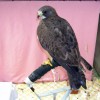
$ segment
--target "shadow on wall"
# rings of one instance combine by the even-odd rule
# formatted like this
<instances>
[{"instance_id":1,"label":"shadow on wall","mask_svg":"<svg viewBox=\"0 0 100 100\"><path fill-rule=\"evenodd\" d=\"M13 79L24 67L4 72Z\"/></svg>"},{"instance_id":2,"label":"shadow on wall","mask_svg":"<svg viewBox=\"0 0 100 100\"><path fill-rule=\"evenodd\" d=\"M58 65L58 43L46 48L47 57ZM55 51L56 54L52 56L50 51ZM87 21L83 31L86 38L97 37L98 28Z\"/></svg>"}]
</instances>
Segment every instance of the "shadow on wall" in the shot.
<instances>
[{"instance_id":1,"label":"shadow on wall","mask_svg":"<svg viewBox=\"0 0 100 100\"><path fill-rule=\"evenodd\" d=\"M94 64L93 64L96 72L98 76L99 75L100 77L100 13L99 15L98 27L97 36L96 45L94 59Z\"/></svg>"}]
</instances>

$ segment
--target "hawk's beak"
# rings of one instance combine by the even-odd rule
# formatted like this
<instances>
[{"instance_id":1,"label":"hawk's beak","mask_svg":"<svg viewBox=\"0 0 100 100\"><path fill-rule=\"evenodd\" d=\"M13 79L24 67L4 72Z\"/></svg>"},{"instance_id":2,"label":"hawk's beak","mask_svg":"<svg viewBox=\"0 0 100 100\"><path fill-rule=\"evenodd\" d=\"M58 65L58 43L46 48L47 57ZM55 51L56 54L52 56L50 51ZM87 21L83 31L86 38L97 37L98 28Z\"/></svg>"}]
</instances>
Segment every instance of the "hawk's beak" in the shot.
<instances>
[{"instance_id":1,"label":"hawk's beak","mask_svg":"<svg viewBox=\"0 0 100 100\"><path fill-rule=\"evenodd\" d=\"M37 16L38 20L42 15L43 17L43 15L42 11L38 11Z\"/></svg>"},{"instance_id":2,"label":"hawk's beak","mask_svg":"<svg viewBox=\"0 0 100 100\"><path fill-rule=\"evenodd\" d=\"M38 20L39 18L44 19L47 18L43 15L42 11L38 11L37 16Z\"/></svg>"},{"instance_id":3,"label":"hawk's beak","mask_svg":"<svg viewBox=\"0 0 100 100\"><path fill-rule=\"evenodd\" d=\"M37 15L37 19L39 19L39 17L41 16Z\"/></svg>"}]
</instances>

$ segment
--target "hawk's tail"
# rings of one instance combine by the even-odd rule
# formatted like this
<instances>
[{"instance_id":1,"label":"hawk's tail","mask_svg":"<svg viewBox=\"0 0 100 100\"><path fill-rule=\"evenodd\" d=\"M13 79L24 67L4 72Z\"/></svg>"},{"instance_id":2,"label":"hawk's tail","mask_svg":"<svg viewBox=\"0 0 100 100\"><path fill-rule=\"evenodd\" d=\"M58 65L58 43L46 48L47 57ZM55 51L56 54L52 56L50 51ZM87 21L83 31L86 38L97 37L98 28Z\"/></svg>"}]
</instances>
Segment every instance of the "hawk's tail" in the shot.
<instances>
[{"instance_id":1,"label":"hawk's tail","mask_svg":"<svg viewBox=\"0 0 100 100\"><path fill-rule=\"evenodd\" d=\"M68 75L70 86L71 88L75 90L80 88L81 86L85 89L87 89L86 84L86 79L84 74L82 70L77 67L70 67L73 72L74 73L69 73L68 71Z\"/></svg>"},{"instance_id":2,"label":"hawk's tail","mask_svg":"<svg viewBox=\"0 0 100 100\"><path fill-rule=\"evenodd\" d=\"M92 66L81 56L81 60L82 62L88 70L92 70Z\"/></svg>"}]
</instances>

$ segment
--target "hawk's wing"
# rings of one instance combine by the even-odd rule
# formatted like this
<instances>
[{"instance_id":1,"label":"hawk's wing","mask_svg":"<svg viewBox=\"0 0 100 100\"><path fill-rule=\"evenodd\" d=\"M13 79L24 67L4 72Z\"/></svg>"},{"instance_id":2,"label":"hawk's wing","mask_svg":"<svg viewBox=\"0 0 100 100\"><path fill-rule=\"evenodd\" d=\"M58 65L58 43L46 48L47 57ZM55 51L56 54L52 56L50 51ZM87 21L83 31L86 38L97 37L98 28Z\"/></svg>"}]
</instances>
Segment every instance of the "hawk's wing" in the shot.
<instances>
[{"instance_id":1,"label":"hawk's wing","mask_svg":"<svg viewBox=\"0 0 100 100\"><path fill-rule=\"evenodd\" d=\"M86 80L84 75L82 71L79 71L79 68L78 68L80 64L80 55L77 42L74 32L70 25L63 19L58 19L56 18L52 23L52 20L49 21L45 23L46 22L41 22L37 30L37 32L39 39L40 43L44 49L48 52L55 61L59 63L58 64L62 66L67 70L70 82L70 84L72 88L77 88L77 89L82 85L80 84L84 85L85 88L86 85L86 81L84 80ZM83 83L80 82L82 81Z\"/></svg>"},{"instance_id":2,"label":"hawk's wing","mask_svg":"<svg viewBox=\"0 0 100 100\"><path fill-rule=\"evenodd\" d=\"M49 54L54 58L55 58L60 61L62 60L64 62L72 66L75 66L79 64L80 56L80 55L77 42L75 35L73 30L69 24L70 23L68 23L63 19L59 19L62 21L56 20L58 21L53 21L53 24L52 21L50 21L46 24L48 25L46 25L43 23L42 22L38 28L38 34L39 40L43 48L48 51Z\"/></svg>"}]
</instances>

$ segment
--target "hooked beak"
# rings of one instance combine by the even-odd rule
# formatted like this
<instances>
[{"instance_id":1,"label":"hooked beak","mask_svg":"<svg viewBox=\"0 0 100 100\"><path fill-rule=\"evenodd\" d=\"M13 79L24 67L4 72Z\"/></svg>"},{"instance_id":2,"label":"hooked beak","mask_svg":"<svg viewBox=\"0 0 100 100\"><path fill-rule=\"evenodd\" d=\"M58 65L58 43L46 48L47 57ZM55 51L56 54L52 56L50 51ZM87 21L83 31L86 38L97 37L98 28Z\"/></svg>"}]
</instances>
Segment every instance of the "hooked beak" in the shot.
<instances>
[{"instance_id":1,"label":"hooked beak","mask_svg":"<svg viewBox=\"0 0 100 100\"><path fill-rule=\"evenodd\" d=\"M37 15L37 19L39 19L39 17L41 16Z\"/></svg>"},{"instance_id":2,"label":"hooked beak","mask_svg":"<svg viewBox=\"0 0 100 100\"><path fill-rule=\"evenodd\" d=\"M43 15L42 11L38 11L37 14L37 18L39 19L42 15L43 17Z\"/></svg>"},{"instance_id":3,"label":"hooked beak","mask_svg":"<svg viewBox=\"0 0 100 100\"><path fill-rule=\"evenodd\" d=\"M43 15L42 11L38 11L37 16L38 20L39 18L44 19L47 18Z\"/></svg>"}]
</instances>

